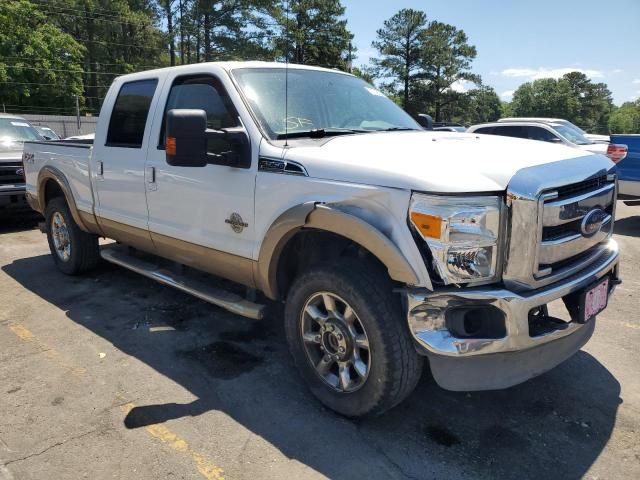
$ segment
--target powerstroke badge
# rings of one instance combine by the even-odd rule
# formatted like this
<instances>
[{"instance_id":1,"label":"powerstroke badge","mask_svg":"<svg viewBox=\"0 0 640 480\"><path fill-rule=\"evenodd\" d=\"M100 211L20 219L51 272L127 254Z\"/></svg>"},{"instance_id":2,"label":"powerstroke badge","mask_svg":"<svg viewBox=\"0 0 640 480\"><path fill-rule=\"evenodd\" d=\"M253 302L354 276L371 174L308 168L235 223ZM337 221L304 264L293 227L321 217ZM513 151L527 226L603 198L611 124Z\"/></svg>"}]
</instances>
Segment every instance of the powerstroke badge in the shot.
<instances>
[{"instance_id":1,"label":"powerstroke badge","mask_svg":"<svg viewBox=\"0 0 640 480\"><path fill-rule=\"evenodd\" d=\"M228 219L225 219L225 223L229 224L235 233L241 233L245 227L248 227L248 224L244 222L242 218L239 214L234 212L230 216Z\"/></svg>"}]
</instances>

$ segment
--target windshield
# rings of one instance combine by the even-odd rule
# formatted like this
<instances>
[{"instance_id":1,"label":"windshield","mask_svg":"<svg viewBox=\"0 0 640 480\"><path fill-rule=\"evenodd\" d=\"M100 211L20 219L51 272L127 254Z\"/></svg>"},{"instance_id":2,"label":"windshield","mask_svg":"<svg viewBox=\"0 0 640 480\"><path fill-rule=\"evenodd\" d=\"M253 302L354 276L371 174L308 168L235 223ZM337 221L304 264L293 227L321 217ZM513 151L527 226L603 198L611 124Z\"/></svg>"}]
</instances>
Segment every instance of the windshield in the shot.
<instances>
[{"instance_id":1,"label":"windshield","mask_svg":"<svg viewBox=\"0 0 640 480\"><path fill-rule=\"evenodd\" d=\"M285 133L296 136L313 131L343 131L347 133L357 132L405 129L417 130L421 127L399 107L371 85L358 78L343 74L313 70L289 69L288 76L288 106L285 114L285 70L281 68L275 69L237 69L232 72L257 118L272 139L280 139L285 137Z\"/></svg>"},{"instance_id":2,"label":"windshield","mask_svg":"<svg viewBox=\"0 0 640 480\"><path fill-rule=\"evenodd\" d=\"M594 143L588 139L581 133L577 129L568 127L564 125L554 125L553 128L568 140L573 143L579 145L587 145Z\"/></svg>"},{"instance_id":3,"label":"windshield","mask_svg":"<svg viewBox=\"0 0 640 480\"><path fill-rule=\"evenodd\" d=\"M576 125L566 120L564 120L560 123L563 125L574 130L583 135L587 133L588 132L586 132Z\"/></svg>"},{"instance_id":4,"label":"windshield","mask_svg":"<svg viewBox=\"0 0 640 480\"><path fill-rule=\"evenodd\" d=\"M4 143L13 142L19 142L36 140L42 140L42 139L37 132L34 127L24 120L17 118L0 118L0 142Z\"/></svg>"}]
</instances>

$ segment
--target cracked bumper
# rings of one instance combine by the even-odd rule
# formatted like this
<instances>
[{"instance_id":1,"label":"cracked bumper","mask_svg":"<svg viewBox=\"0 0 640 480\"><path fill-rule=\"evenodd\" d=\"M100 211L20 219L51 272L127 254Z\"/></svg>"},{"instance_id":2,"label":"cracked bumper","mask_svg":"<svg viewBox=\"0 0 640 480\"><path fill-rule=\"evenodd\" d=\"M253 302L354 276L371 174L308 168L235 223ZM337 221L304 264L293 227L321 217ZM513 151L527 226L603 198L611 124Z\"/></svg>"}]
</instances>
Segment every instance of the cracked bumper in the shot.
<instances>
[{"instance_id":1,"label":"cracked bumper","mask_svg":"<svg viewBox=\"0 0 640 480\"><path fill-rule=\"evenodd\" d=\"M580 291L607 275L611 278L610 295L618 282L619 253L617 243L610 239L605 254L593 264L577 274L552 285L535 291L518 293L498 287L448 290L432 292L424 289L407 290L406 297L409 326L419 352L429 358L432 372L438 384L446 389L467 391L505 388L525 381L554 367L571 356L587 342L594 329L594 319L584 325L573 320L559 328L540 335L530 336L529 313L536 308ZM461 338L454 336L447 326L447 314L454 309L477 307L497 309L504 318L504 335L499 338Z\"/></svg>"}]
</instances>

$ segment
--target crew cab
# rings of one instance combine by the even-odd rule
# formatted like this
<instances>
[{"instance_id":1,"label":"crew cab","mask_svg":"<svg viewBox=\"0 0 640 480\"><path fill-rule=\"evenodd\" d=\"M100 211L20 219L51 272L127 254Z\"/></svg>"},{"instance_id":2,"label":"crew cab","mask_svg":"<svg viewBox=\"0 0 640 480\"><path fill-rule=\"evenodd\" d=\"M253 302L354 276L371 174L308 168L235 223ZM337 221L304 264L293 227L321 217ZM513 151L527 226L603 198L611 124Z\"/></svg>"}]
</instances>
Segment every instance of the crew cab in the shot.
<instances>
[{"instance_id":1,"label":"crew cab","mask_svg":"<svg viewBox=\"0 0 640 480\"><path fill-rule=\"evenodd\" d=\"M466 391L506 388L547 371L574 354L589 338L619 279L617 243L612 239L616 185L613 163L603 155L544 143L502 137L426 131L377 89L350 74L314 67L256 62L200 63L125 75L115 79L103 103L93 144L66 142L27 142L24 155L29 204L46 215L46 232L53 259L63 273L75 275L94 268L102 258L246 317L261 320L267 301L284 301L284 330L296 367L314 395L329 408L351 417L381 413L402 401L416 386L426 357L436 382L445 389ZM565 321L550 316L546 305L562 298L569 312ZM220 288L213 276L224 278L248 289ZM98 247L99 236L117 240Z\"/></svg>"}]
</instances>

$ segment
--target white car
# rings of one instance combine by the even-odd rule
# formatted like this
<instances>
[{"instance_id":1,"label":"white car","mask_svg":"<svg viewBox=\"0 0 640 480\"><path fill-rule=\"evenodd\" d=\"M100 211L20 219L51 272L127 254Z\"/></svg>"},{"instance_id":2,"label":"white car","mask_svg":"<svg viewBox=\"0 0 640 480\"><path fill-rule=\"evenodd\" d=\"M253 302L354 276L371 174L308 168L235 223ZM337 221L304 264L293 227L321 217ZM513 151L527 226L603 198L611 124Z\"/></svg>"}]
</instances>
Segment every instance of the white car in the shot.
<instances>
[{"instance_id":1,"label":"white car","mask_svg":"<svg viewBox=\"0 0 640 480\"><path fill-rule=\"evenodd\" d=\"M46 232L53 260L63 274L76 274L96 267L100 257L243 316L261 320L265 305L256 301L255 288L270 300L284 302L284 330L296 367L314 395L329 408L351 417L383 412L406 398L418 382L425 356L437 383L450 390L483 390L509 387L547 371L574 354L593 335L595 320L618 282L618 246L613 239L615 179L614 164L606 157L577 149L501 137L424 131L413 119L375 88L348 73L306 66L256 62L197 63L116 77L104 100L93 144L26 142L24 155L28 202L46 217ZM219 288L202 271L249 287L246 297ZM569 309L566 322L549 316L546 304L564 298ZM98 236L118 240L99 248ZM192 268L166 269L169 260Z\"/></svg>"},{"instance_id":2,"label":"white car","mask_svg":"<svg viewBox=\"0 0 640 480\"><path fill-rule=\"evenodd\" d=\"M594 134L590 134L568 120L556 118L540 117L506 117L498 120L498 122L510 122L529 121L561 124L578 131L581 135L595 143L609 143L610 139L609 135Z\"/></svg>"},{"instance_id":3,"label":"white car","mask_svg":"<svg viewBox=\"0 0 640 480\"><path fill-rule=\"evenodd\" d=\"M607 155L610 144L606 143L597 143L590 140L576 130L561 123L552 122L528 121L516 121L485 123L471 126L467 130L468 133L472 133L503 136L542 141L551 143L560 144L579 149L585 151Z\"/></svg>"}]
</instances>

